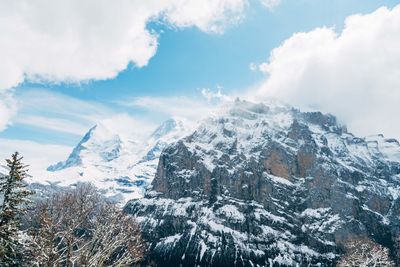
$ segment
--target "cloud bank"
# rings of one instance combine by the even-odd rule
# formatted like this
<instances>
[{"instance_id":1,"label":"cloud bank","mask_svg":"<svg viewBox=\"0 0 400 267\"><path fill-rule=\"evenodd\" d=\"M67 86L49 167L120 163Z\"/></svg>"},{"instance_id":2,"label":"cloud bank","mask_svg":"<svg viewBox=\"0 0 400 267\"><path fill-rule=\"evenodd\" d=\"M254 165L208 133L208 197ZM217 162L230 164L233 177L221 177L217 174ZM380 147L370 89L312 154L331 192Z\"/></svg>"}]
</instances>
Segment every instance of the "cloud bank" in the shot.
<instances>
[{"instance_id":1,"label":"cloud bank","mask_svg":"<svg viewBox=\"0 0 400 267\"><path fill-rule=\"evenodd\" d=\"M256 98L265 97L276 97L302 108L310 108L332 113L336 115L349 126L350 130L358 134L369 135L380 131L387 135L400 138L400 125L397 120L400 112L400 6L390 9L383 7L370 14L360 15L353 15L347 18L342 32L338 32L333 28L318 28L308 32L296 33L271 52L268 62L260 65L259 69L266 73L267 77L255 94Z\"/></svg>"}]
</instances>

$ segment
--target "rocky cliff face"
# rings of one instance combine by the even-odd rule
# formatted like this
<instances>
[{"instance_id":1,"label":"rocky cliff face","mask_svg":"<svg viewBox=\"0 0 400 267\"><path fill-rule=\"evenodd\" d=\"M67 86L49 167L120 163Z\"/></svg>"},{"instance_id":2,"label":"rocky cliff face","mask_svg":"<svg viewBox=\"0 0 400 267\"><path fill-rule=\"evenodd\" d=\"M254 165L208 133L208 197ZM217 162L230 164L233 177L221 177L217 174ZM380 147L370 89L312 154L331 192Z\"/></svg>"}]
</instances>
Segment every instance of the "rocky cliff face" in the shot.
<instances>
[{"instance_id":1,"label":"rocky cliff face","mask_svg":"<svg viewBox=\"0 0 400 267\"><path fill-rule=\"evenodd\" d=\"M343 252L343 243L355 236L366 236L391 249L393 258L399 259L400 255L395 255L395 238L400 235L400 146L397 141L379 136L359 138L347 132L345 128L338 124L335 117L317 112L305 113L287 106L278 104L268 105L237 101L223 114L208 119L191 135L166 147L161 154L155 178L144 199L131 201L125 207L125 211L136 215L143 229L145 237L151 244L151 258L160 266L334 266L337 259Z\"/></svg>"}]
</instances>

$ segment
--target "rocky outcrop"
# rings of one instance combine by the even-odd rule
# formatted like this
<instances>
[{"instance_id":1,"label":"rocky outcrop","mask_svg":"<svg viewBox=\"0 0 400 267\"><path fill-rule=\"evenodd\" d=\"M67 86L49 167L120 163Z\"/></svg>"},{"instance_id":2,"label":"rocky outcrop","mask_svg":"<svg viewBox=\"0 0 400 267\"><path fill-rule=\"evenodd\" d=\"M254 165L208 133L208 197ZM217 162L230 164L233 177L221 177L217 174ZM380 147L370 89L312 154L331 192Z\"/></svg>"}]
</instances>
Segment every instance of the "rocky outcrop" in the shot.
<instances>
[{"instance_id":1,"label":"rocky outcrop","mask_svg":"<svg viewBox=\"0 0 400 267\"><path fill-rule=\"evenodd\" d=\"M366 236L391 250L392 256L396 259L396 238L400 231L400 147L398 143L380 136L365 138L358 138L347 132L345 128L337 123L335 117L317 112L304 113L290 107L276 104L268 106L241 101L236 101L233 106L220 116L208 119L191 135L165 148L160 157L158 168L152 187L143 199L131 201L125 206L125 212L135 214L143 229L144 237L151 243L150 252L151 258L159 266L333 266L343 252L343 243L356 236Z\"/></svg>"}]
</instances>

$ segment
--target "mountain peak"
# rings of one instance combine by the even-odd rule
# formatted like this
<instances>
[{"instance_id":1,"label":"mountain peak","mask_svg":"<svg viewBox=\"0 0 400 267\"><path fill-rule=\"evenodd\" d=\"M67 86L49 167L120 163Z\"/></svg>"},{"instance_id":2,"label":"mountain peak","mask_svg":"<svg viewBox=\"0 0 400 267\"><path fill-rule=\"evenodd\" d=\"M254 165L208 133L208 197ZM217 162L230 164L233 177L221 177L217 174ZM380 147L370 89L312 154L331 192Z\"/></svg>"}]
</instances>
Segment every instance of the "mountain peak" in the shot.
<instances>
[{"instance_id":1,"label":"mountain peak","mask_svg":"<svg viewBox=\"0 0 400 267\"><path fill-rule=\"evenodd\" d=\"M179 139L187 132L185 120L177 118L171 118L159 126L151 135L146 138L141 138L137 139L137 135L127 136L126 134L122 136L106 124L102 123L98 123L88 130L88 131L72 151L67 160L48 167L48 171L51 173L50 177L52 181L59 180L64 186L79 181L89 181L105 191L109 195L122 195L122 202L132 198L137 198L142 196L144 192L144 188L149 185L153 178L158 164L158 158L161 152L166 145Z\"/></svg>"},{"instance_id":2,"label":"mountain peak","mask_svg":"<svg viewBox=\"0 0 400 267\"><path fill-rule=\"evenodd\" d=\"M153 138L157 139L163 136L164 136L175 129L177 127L178 123L175 119L171 118L162 123L160 126L155 129L151 135Z\"/></svg>"},{"instance_id":3,"label":"mountain peak","mask_svg":"<svg viewBox=\"0 0 400 267\"><path fill-rule=\"evenodd\" d=\"M122 145L122 141L119 135L114 133L110 130L102 123L97 123L87 132L78 144L73 150L66 161L62 162L58 162L57 164L49 166L47 170L52 172L75 166L81 166L83 159L84 154L88 155L89 154L93 157L93 161L99 160L103 160L110 161L118 157Z\"/></svg>"}]
</instances>

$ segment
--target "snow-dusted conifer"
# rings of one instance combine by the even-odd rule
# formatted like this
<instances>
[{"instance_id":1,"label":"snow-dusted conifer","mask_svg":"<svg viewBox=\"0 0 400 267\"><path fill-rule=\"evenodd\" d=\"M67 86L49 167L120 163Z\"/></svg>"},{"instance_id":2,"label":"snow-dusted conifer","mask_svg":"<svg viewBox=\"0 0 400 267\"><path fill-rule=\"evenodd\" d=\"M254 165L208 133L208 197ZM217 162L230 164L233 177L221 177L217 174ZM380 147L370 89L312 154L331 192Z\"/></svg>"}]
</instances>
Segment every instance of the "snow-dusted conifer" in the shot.
<instances>
[{"instance_id":1,"label":"snow-dusted conifer","mask_svg":"<svg viewBox=\"0 0 400 267\"><path fill-rule=\"evenodd\" d=\"M21 266L27 255L23 234L20 230L20 217L25 211L26 206L29 201L28 197L31 193L31 191L27 189L27 186L25 182L27 166L22 163L22 158L17 151L10 157L12 158L6 160L9 171L8 175L6 175L0 178L0 194L2 195L3 199L0 211L0 252L1 266Z\"/></svg>"}]
</instances>

